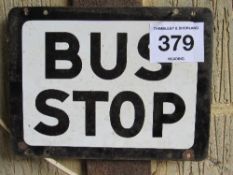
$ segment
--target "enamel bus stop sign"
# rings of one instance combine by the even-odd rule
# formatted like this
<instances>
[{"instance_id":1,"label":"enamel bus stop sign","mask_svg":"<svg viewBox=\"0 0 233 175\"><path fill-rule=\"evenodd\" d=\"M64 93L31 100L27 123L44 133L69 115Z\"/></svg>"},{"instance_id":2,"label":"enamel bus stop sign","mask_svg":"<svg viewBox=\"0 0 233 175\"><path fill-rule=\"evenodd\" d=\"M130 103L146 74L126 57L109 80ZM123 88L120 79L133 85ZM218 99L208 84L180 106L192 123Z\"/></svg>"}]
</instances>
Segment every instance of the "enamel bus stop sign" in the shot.
<instances>
[{"instance_id":1,"label":"enamel bus stop sign","mask_svg":"<svg viewBox=\"0 0 233 175\"><path fill-rule=\"evenodd\" d=\"M182 8L174 10L170 8L126 8L86 9L64 8L17 8L12 10L9 17L10 55L10 109L12 124L13 140L17 153L21 154L45 156L69 156L81 158L114 159L176 159L201 160L207 155L209 131L212 34L212 18L211 13L208 9L200 8Z\"/></svg>"}]
</instances>

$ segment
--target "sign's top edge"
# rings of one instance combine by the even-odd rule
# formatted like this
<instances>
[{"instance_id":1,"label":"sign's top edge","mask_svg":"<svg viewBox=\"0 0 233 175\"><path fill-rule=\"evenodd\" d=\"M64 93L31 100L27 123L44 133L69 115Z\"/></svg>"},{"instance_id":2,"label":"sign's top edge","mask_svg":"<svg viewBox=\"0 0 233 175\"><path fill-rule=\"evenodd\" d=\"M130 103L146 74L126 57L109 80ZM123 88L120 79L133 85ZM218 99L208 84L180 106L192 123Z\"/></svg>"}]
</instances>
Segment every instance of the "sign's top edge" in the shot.
<instances>
[{"instance_id":1,"label":"sign's top edge","mask_svg":"<svg viewBox=\"0 0 233 175\"><path fill-rule=\"evenodd\" d=\"M96 20L94 21L105 20L107 21L112 20L122 20L126 21L129 20L136 21L134 20L141 21L155 20L158 21L184 21L205 22L207 27L212 29L213 23L213 15L211 10L207 8L179 7L180 8L164 7L123 7L111 8L113 7L105 8L87 8L65 7L16 7L11 9L8 15L8 22L9 30L14 26L22 26L24 22L31 20Z\"/></svg>"},{"instance_id":2,"label":"sign's top edge","mask_svg":"<svg viewBox=\"0 0 233 175\"><path fill-rule=\"evenodd\" d=\"M94 13L103 14L108 13L112 14L114 13L119 14L123 14L127 12L130 15L137 14L141 14L143 13L148 16L152 15L154 13L167 13L174 16L185 15L189 13L196 14L201 14L209 18L213 18L213 14L211 9L204 7L96 7L98 8L88 7L83 8L75 7L15 7L11 9L9 13L9 17L18 14L23 11L25 13L32 11L43 11L45 10L50 11L54 11L63 13L67 12L76 13Z\"/></svg>"},{"instance_id":3,"label":"sign's top edge","mask_svg":"<svg viewBox=\"0 0 233 175\"><path fill-rule=\"evenodd\" d=\"M188 10L207 10L211 12L213 11L210 8L206 7L174 7L165 7L167 6L159 7L127 7L84 7L86 8L80 7L69 7L71 6L65 7L60 7L44 6L43 7L37 6L22 6L20 7L13 7L12 10L15 9L26 9L24 8L31 9L67 9L72 9L87 10L93 9L94 10L99 10L97 9L105 10L112 9L110 10L119 9L147 9L151 10L156 9L167 10L171 9Z\"/></svg>"}]
</instances>

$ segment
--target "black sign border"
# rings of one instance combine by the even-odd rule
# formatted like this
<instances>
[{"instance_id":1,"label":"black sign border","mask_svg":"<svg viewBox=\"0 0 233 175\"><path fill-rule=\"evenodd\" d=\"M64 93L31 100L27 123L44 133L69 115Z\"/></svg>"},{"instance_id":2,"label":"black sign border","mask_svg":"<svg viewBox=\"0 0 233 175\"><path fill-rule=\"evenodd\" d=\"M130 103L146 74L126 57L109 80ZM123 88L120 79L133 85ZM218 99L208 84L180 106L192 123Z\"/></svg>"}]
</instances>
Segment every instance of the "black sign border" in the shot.
<instances>
[{"instance_id":1,"label":"black sign border","mask_svg":"<svg viewBox=\"0 0 233 175\"><path fill-rule=\"evenodd\" d=\"M22 155L28 155L60 157L75 157L83 159L99 159L118 160L122 159L135 160L157 159L178 160L203 160L207 155L208 149L210 114L211 90L212 54L212 43L213 19L211 11L206 8L177 8L180 13L174 13L174 8L60 8L32 7L28 8L15 8L10 11L8 23L9 41L9 54L10 58L9 63L9 95L11 127L12 135L12 140L16 153ZM82 147L78 148L66 147L50 147L32 146L25 144L23 137L23 127L22 78L22 40L21 42L22 27L25 22L31 20L140 20L150 20L181 21L204 21L205 63L198 63L197 105L194 145L189 149L152 149L118 148L98 148Z\"/></svg>"}]
</instances>

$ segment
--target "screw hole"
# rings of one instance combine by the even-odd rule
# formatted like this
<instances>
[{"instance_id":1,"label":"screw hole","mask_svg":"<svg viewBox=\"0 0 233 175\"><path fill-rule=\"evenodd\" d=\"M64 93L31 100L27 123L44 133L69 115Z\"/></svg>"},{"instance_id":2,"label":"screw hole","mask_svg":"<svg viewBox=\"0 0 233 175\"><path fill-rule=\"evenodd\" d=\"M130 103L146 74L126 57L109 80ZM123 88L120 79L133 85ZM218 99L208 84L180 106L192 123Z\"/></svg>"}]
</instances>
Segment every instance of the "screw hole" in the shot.
<instances>
[{"instance_id":1,"label":"screw hole","mask_svg":"<svg viewBox=\"0 0 233 175\"><path fill-rule=\"evenodd\" d=\"M23 12L24 10L24 15L27 16L29 15L29 11L28 8L24 8Z\"/></svg>"},{"instance_id":2,"label":"screw hole","mask_svg":"<svg viewBox=\"0 0 233 175\"><path fill-rule=\"evenodd\" d=\"M47 16L48 14L48 10L44 10L43 13L43 15Z\"/></svg>"},{"instance_id":3,"label":"screw hole","mask_svg":"<svg viewBox=\"0 0 233 175\"><path fill-rule=\"evenodd\" d=\"M18 144L18 148L23 151L27 150L28 146L25 142L21 141L23 142L19 142Z\"/></svg>"},{"instance_id":4,"label":"screw hole","mask_svg":"<svg viewBox=\"0 0 233 175\"><path fill-rule=\"evenodd\" d=\"M174 9L172 12L172 16L178 15L179 14L179 10L178 9Z\"/></svg>"},{"instance_id":5,"label":"screw hole","mask_svg":"<svg viewBox=\"0 0 233 175\"><path fill-rule=\"evenodd\" d=\"M50 150L46 149L45 151L44 149L44 155L46 156L50 155Z\"/></svg>"},{"instance_id":6,"label":"screw hole","mask_svg":"<svg viewBox=\"0 0 233 175\"><path fill-rule=\"evenodd\" d=\"M187 150L183 152L183 158L186 160L193 160L194 158L194 154L193 150Z\"/></svg>"},{"instance_id":7,"label":"screw hole","mask_svg":"<svg viewBox=\"0 0 233 175\"><path fill-rule=\"evenodd\" d=\"M26 149L28 150L25 150L24 154L28 156L34 155L33 154L33 153L30 149Z\"/></svg>"},{"instance_id":8,"label":"screw hole","mask_svg":"<svg viewBox=\"0 0 233 175\"><path fill-rule=\"evenodd\" d=\"M196 12L194 11L192 11L191 14L192 17L195 17L196 16Z\"/></svg>"}]
</instances>

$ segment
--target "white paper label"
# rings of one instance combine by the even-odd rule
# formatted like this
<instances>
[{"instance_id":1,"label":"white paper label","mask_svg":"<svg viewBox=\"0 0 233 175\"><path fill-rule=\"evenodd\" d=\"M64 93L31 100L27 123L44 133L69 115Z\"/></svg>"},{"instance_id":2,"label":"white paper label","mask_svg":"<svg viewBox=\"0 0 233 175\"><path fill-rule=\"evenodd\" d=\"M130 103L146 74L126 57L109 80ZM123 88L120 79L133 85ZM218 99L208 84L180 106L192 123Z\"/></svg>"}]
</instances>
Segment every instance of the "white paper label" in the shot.
<instances>
[{"instance_id":1,"label":"white paper label","mask_svg":"<svg viewBox=\"0 0 233 175\"><path fill-rule=\"evenodd\" d=\"M150 24L150 62L155 63L183 62L204 62L204 22L174 22L156 21L151 23Z\"/></svg>"},{"instance_id":2,"label":"white paper label","mask_svg":"<svg viewBox=\"0 0 233 175\"><path fill-rule=\"evenodd\" d=\"M197 81L198 69L197 63L172 64L170 71L159 64L151 64L140 52L140 43L148 34L148 28L151 21L28 21L23 25L22 34L22 53L23 103L23 119L24 139L27 144L37 146L95 147L126 148L153 148L176 149L186 149L192 147L194 142L196 107ZM75 59L80 59L82 66L78 65L76 68L80 70L71 78L61 78L61 75L56 75L58 78L50 78L46 77L46 67L49 66L46 60L51 59L71 59L61 54L55 56L49 52L58 53L63 50L64 52L70 48L76 48ZM166 94L171 94L182 99L184 112L180 114L181 118L171 123L162 123L162 125L158 125L157 114L172 114L176 109L176 102L168 103L157 105L158 101L153 99L159 95L161 100L166 98ZM100 57L102 70L113 70L117 64L123 63L116 60L118 55L122 61L125 53L126 61L125 67L121 73L115 77L110 79L103 78L103 76L113 76L109 74L99 75L95 73L101 69L95 64L91 64L91 59L98 59L98 54L94 53L94 49L100 51ZM64 126L67 130L57 130L62 133L55 133L55 127L65 121L59 121L56 117L61 114L50 107L56 108L62 111L66 114L69 120L69 124ZM96 93L103 92L109 98L100 95L95 102L95 110L92 103L86 103L84 98L80 97L82 92ZM55 69L71 69L73 63L66 60L56 60ZM48 33L57 33L52 39L57 41L54 46L48 37ZM43 132L51 132L47 134L42 132L44 126L51 129ZM61 32L67 35L67 40L61 36ZM158 130L157 136L153 135L153 130ZM126 52L121 52L125 44ZM149 71L150 77L142 78L142 76L147 76ZM118 96L123 93L128 95L121 97ZM53 91L58 91L60 95L56 95ZM93 107L87 111L87 105ZM132 133L134 129L137 124L136 132ZM164 75L164 71L168 71L168 75ZM87 118L87 112L92 118ZM135 113L137 113L137 119L135 119ZM121 120L116 121L117 116ZM126 133L120 133L123 129ZM122 98L126 101L121 103ZM54 64L50 68L54 69ZM98 35L102 36L98 39ZM96 68L95 72L92 68ZM66 41L71 43L64 43Z\"/></svg>"}]
</instances>

